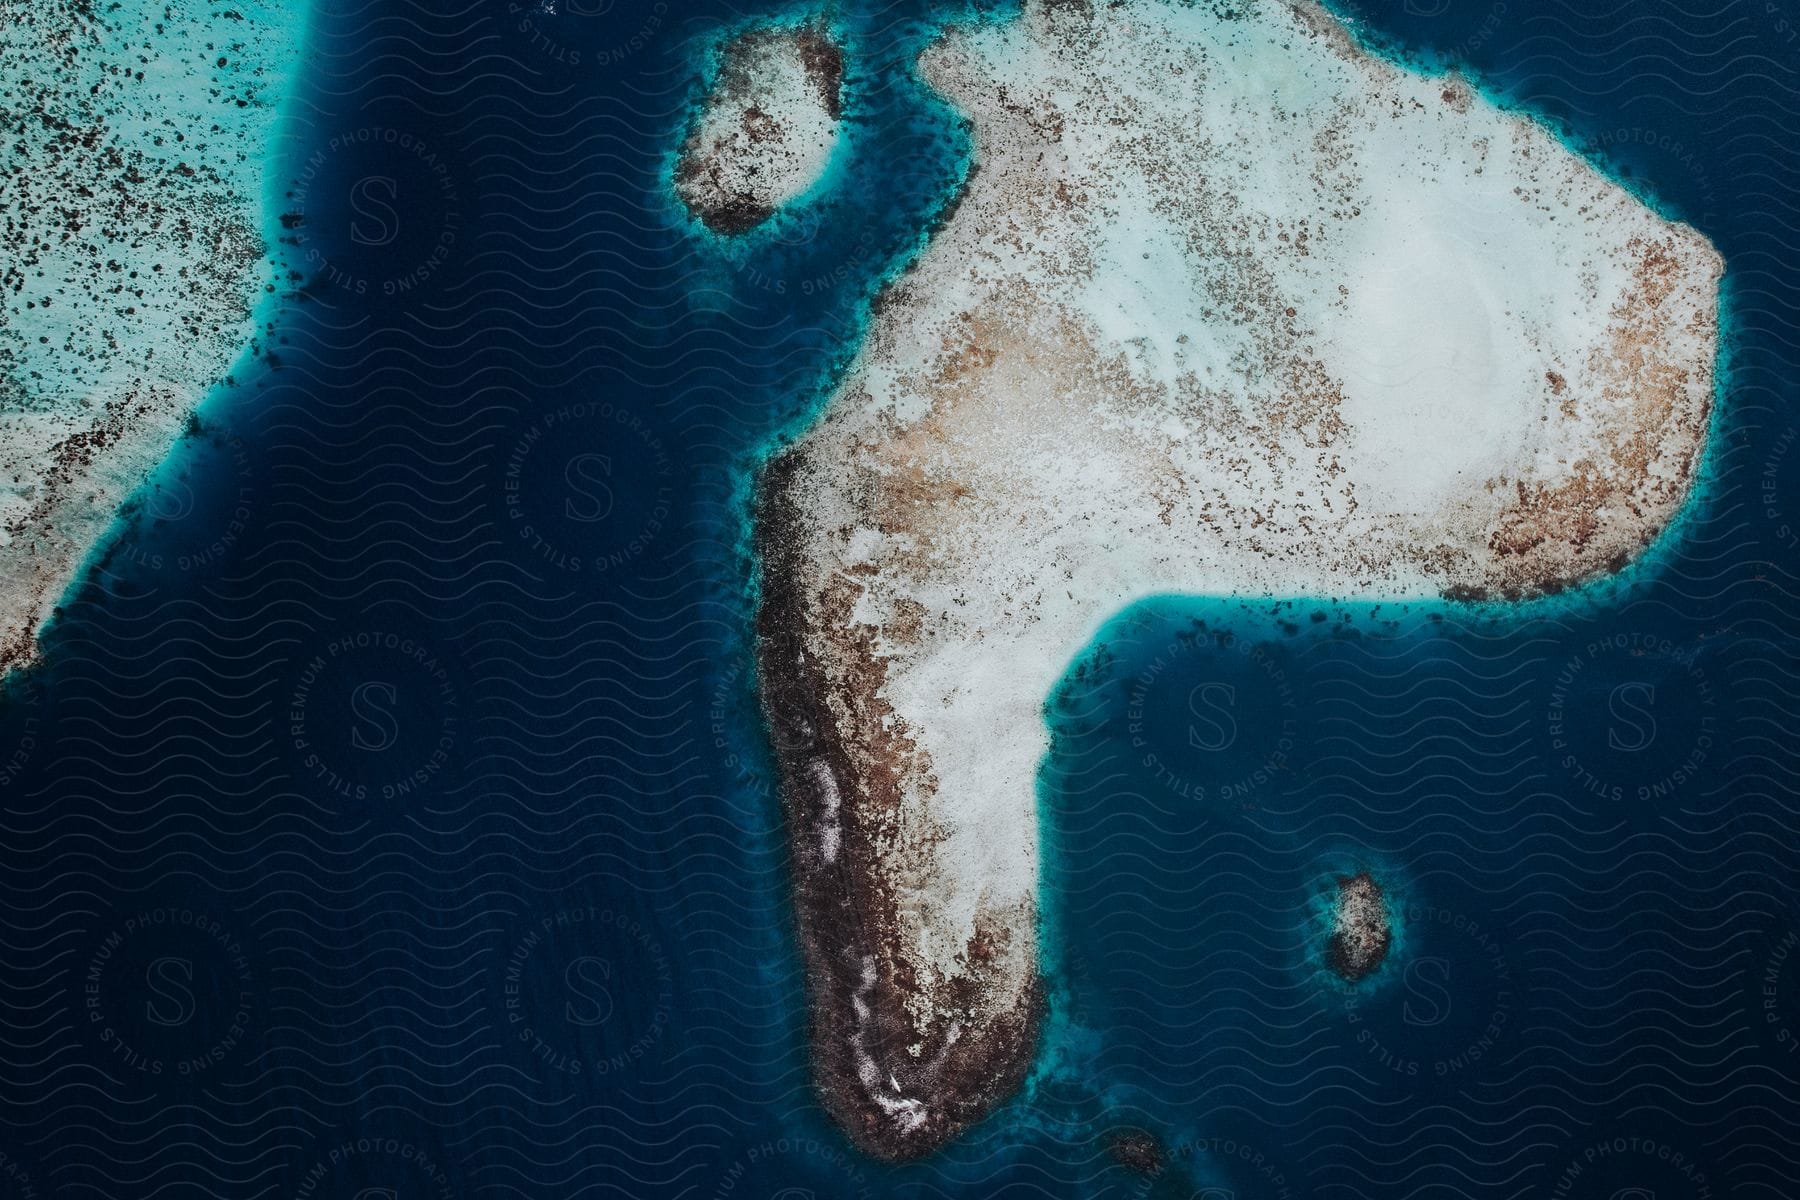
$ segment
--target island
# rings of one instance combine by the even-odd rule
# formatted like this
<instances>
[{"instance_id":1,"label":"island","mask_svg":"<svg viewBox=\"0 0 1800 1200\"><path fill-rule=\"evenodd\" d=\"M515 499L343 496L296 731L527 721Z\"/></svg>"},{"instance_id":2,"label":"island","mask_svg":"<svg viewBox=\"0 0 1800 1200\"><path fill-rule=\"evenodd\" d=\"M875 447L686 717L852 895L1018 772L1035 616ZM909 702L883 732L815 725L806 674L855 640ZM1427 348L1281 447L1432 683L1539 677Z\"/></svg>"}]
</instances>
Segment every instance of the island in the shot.
<instances>
[{"instance_id":1,"label":"island","mask_svg":"<svg viewBox=\"0 0 1800 1200\"><path fill-rule=\"evenodd\" d=\"M921 75L971 123L973 169L917 258L877 296L864 338L813 423L767 455L753 497L759 685L779 769L810 1002L811 1059L825 1106L860 1147L889 1160L936 1150L1015 1091L1030 1069L1046 1004L1039 963L1038 767L1049 746L1042 705L1072 659L1121 608L1152 595L1505 602L1549 594L1619 571L1671 525L1695 485L1713 402L1722 259L1704 236L1660 214L1526 115L1506 110L1455 76L1418 73L1369 51L1315 0L1182 4L1161 0L1027 0L1020 14L947 28L920 59Z\"/></svg>"},{"instance_id":2,"label":"island","mask_svg":"<svg viewBox=\"0 0 1800 1200\"><path fill-rule=\"evenodd\" d=\"M253 303L270 286L261 228L262 169L274 131L275 113L305 20L304 6L245 3L223 11L183 5L94 5L81 0L36 0L9 6L0 34L0 127L8 159L0 180L0 677L36 658L38 634L97 546L107 538L122 505L184 434L199 401L251 339Z\"/></svg>"},{"instance_id":3,"label":"island","mask_svg":"<svg viewBox=\"0 0 1800 1200\"><path fill-rule=\"evenodd\" d=\"M1330 969L1346 984L1355 984L1374 973L1387 958L1392 939L1391 916L1384 891L1370 872L1359 871L1337 879L1331 930L1326 942L1325 956Z\"/></svg>"},{"instance_id":4,"label":"island","mask_svg":"<svg viewBox=\"0 0 1800 1200\"><path fill-rule=\"evenodd\" d=\"M811 189L823 176L840 136L844 54L822 23L794 27L755 28L733 38L722 47L715 78L681 150L674 172L674 188L693 215L716 234L741 234L761 224L782 207Z\"/></svg>"}]
</instances>

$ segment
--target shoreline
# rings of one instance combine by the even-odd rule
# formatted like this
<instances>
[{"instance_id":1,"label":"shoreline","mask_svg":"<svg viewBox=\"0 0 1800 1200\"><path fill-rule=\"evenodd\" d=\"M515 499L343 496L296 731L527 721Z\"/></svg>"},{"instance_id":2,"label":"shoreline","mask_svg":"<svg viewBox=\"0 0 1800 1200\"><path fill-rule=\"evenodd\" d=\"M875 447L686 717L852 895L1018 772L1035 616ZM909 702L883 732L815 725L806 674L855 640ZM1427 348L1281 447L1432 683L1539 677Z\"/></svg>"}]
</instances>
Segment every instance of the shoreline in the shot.
<instances>
[{"instance_id":1,"label":"shoreline","mask_svg":"<svg viewBox=\"0 0 1800 1200\"><path fill-rule=\"evenodd\" d=\"M266 6L211 14L175 27L144 47L153 78L91 100L52 84L41 103L71 109L70 121L87 120L94 151L150 170L127 200L145 211L126 214L111 241L133 243L130 257L115 253L110 269L163 286L124 311L133 318L108 334L104 352L80 355L73 332L65 334L64 358L13 355L19 375L8 381L19 398L0 418L21 439L16 472L39 471L50 454L58 473L29 477L9 514L0 559L24 560L6 598L0 674L34 669L63 609L85 586L136 521L147 489L182 472L186 442L207 420L220 421L241 369L256 362L282 293L283 265L272 193L278 188L280 153L316 12ZM112 23L75 24L74 36L56 44L30 24L15 30L25 71L38 53L61 59L51 78L131 37L147 18L127 10L112 10ZM108 292L81 273L99 270L61 248L47 261L65 330L107 326ZM166 111L165 88L195 108L178 111L175 142L150 159L152 139ZM218 245L173 240L190 222L218 229ZM84 150L50 144L43 151L52 165L81 164ZM202 61L222 81L210 93L196 82ZM34 315L25 331L57 333L51 318ZM213 64L194 27L205 20L206 43L224 51Z\"/></svg>"},{"instance_id":2,"label":"shoreline","mask_svg":"<svg viewBox=\"0 0 1800 1200\"><path fill-rule=\"evenodd\" d=\"M1559 592L1523 596L1464 599L1397 593L1348 601L1304 593L1259 595L1147 592L1123 603L1117 612L1170 598L1276 606L1304 604L1341 606L1390 605L1427 612L1456 611L1501 621L1517 613L1589 608L1605 599L1600 593L1628 589L1649 581L1713 500L1720 481L1717 476L1718 427L1731 383L1738 332L1734 283L1738 278L1721 252L1725 269L1719 280L1718 324L1707 435L1703 437L1685 498L1655 537L1616 572L1600 573ZM1003 26L1017 20L1034 0L1017 0L1009 11L965 12L942 17L918 38L910 79L965 134L957 179L945 192L913 244L856 300L858 335L820 374L811 405L763 437L749 452L738 490L738 502L747 514L763 469L817 426L843 377L858 357L893 289L913 273L935 236L953 219L983 169L969 116L918 71L917 57L958 31ZM1429 79L1456 79L1503 112L1545 132L1607 182L1623 189L1668 223L1690 226L1688 218L1662 197L1649 179L1624 177L1597 145L1598 131L1584 134L1571 122L1551 116L1521 99L1463 60L1409 47L1367 28L1367 22L1343 11L1340 0L1279 0L1295 8L1313 5L1341 26L1355 50L1401 72ZM849 33L837 23L831 27L841 44L850 45ZM849 153L838 153L825 177L840 169ZM1093 648L1085 642L1068 661L1072 663ZM850 150L851 127L847 125L842 151ZM749 543L751 520L745 519L743 541ZM846 74L846 102L853 101ZM817 197L809 192L795 207ZM673 207L692 218L678 201Z\"/></svg>"},{"instance_id":3,"label":"shoreline","mask_svg":"<svg viewBox=\"0 0 1800 1200\"><path fill-rule=\"evenodd\" d=\"M715 251L726 251L779 236L781 225L832 192L851 154L855 123L848 118L857 73L854 42L842 21L802 4L787 12L745 18L700 40L681 118L658 170L660 190L673 224L705 239ZM804 82L819 92L816 114L828 121L831 142L815 164L789 163L794 179L772 185L775 192L752 203L742 195L729 201L715 195L709 205L700 182L706 174L700 148L704 133L718 125L716 118L751 84L751 71L776 65L770 56L784 40L799 54ZM763 125L748 138L756 146L784 127L751 104ZM713 147L715 160L729 157L723 145Z\"/></svg>"},{"instance_id":4,"label":"shoreline","mask_svg":"<svg viewBox=\"0 0 1800 1200\"><path fill-rule=\"evenodd\" d=\"M904 983L902 938L880 864L884 831L868 827L858 806L840 803L841 793L866 783L847 753L825 699L831 692L830 682L808 663L801 583L788 549L797 517L788 498L768 487L790 469L779 458L767 468L757 499L759 519L756 545L763 583L755 626L756 671L765 725L770 732L786 833L792 898L807 979L812 1075L827 1109L858 1148L878 1159L901 1162L936 1148L981 1119L1025 1080L1046 1014L1047 994L1040 979L1008 1013L966 1033L913 1015L913 989ZM767 701L771 679L783 703Z\"/></svg>"},{"instance_id":5,"label":"shoreline","mask_svg":"<svg viewBox=\"0 0 1800 1200\"><path fill-rule=\"evenodd\" d=\"M1472 529L1456 531L1465 538L1467 557L1455 570L1447 570L1427 526L1418 561L1406 559L1408 528L1388 529L1383 536L1396 545L1365 545L1352 535L1348 543L1358 549L1336 575L1328 564L1315 564L1303 556L1294 567L1270 566L1276 552L1265 551L1263 560L1238 548L1212 564L1213 583L1229 581L1227 587L1193 586L1192 581L1171 586L1156 570L1135 576L1118 565L1101 564L1083 576L1079 548L1057 541L1057 518L1046 518L1051 523L1040 530L1035 524L1016 536L1028 544L1040 538L1054 547L1069 581L1068 594L1072 603L1077 592L1083 595L1073 606L1092 619L1077 618L1073 612L1050 622L1055 627L1027 637L1024 633L1039 607L1064 609L1060 597L1052 598L1024 559L1016 562L1002 552L991 564L972 545L986 546L984 527L967 523L984 517L943 518L941 514L982 509L983 503L1009 489L1025 470L1016 458L1005 462L956 458L955 447L972 445L971 439L992 439L998 445L1015 438L1021 447L1043 442L1045 449L1025 452L1058 461L1060 443L1043 433L1084 419L1079 405L1066 412L1060 400L1022 426L1001 405L991 427L968 423L963 410L991 401L975 389L990 375L997 377L1016 359L1039 373L1066 372L1068 380L1056 384L1057 394L1106 394L1103 385L1085 376L1079 349L1073 353L1074 362L1061 363L1032 349L1046 334L1033 325L1030 311L984 310L966 334L951 323L942 323L945 357L932 362L929 351L913 353L911 348L938 344L933 322L943 318L932 308L932 296L943 292L945 265L932 260L947 254L973 264L984 258L1005 262L985 241L981 221L993 215L983 211L970 215L970 205L992 207L994 189L1031 187L1030 154L1060 154L1062 116L1052 102L1047 116L1043 107L1049 101L1009 105L1002 86L998 105L981 90L992 64L982 55L1053 54L1056 36L1081 37L1080 33L1044 34L1066 21L1070 31L1085 19L1070 7L1028 4L1024 13L1004 21L947 21L929 39L918 74L941 102L971 131L960 181L922 235L916 252L885 273L864 304L866 327L858 344L822 383L818 405L774 434L755 457L750 505L758 528L752 559L761 591L756 595L760 677L763 681L766 725L777 745L784 798L788 799L791 837L811 831L816 834L818 796L808 797L805 773L814 768L804 757L779 750L783 738L793 736L783 723L798 719L807 728L832 730L831 737L874 739L860 745L854 762L841 744L831 748L833 791L840 790L845 781L855 781L854 802L871 810L901 814L893 818L905 832L898 840L890 839L880 862L870 858L862 869L878 879L885 871L891 888L902 874L906 879L906 901L876 895L858 901L859 912L878 901L914 921L925 921L901 940L917 939L902 957L907 971L925 972L929 960L945 979L992 980L997 997L1018 986L1011 972L985 968L971 973L940 956L970 929L968 899L951 899L968 888L979 888L983 899L973 911L977 939L986 913L1010 913L1020 879L1009 865L1001 876L965 876L958 872L993 868L994 854L980 850L968 828L986 828L989 837L1000 843L1012 838L1009 800L994 801L991 789L1003 788L1009 796L1019 775L1034 817L1034 842L1046 820L1037 774L1043 756L1024 753L1044 738L1045 702L1075 662L1093 651L1096 640L1116 617L1148 599L1235 607L1246 619L1268 624L1268 610L1304 606L1338 611L1367 610L1371 619L1386 622L1406 614L1459 611L1470 614L1472 621L1494 622L1532 619L1529 606L1591 604L1642 579L1646 570L1654 570L1689 527L1700 501L1720 424L1717 410L1724 385L1726 334L1720 321L1712 328L1705 397L1698 401L1698 413L1677 410L1667 436L1692 433L1696 446L1683 464L1679 445L1655 451L1656 465L1674 473L1657 475L1647 465L1638 484L1660 497L1672 491L1677 499L1665 512L1661 506L1640 522L1648 531L1641 542L1632 542L1633 526L1606 543L1611 553L1586 552L1587 533L1578 533L1571 523L1566 546L1556 521L1576 521L1556 505L1578 503L1559 499L1552 483L1534 485L1543 494L1528 503L1523 482L1518 487L1523 516L1512 515L1515 526L1505 526L1504 489L1510 486L1501 472L1502 500L1495 502L1494 560L1490 565L1480 559L1482 541L1488 536L1478 516ZM1371 48L1324 7L1284 5L1282 11L1312 28L1314 36L1334 48L1329 52L1316 47L1293 52L1305 61L1305 55L1336 53L1342 59L1335 67L1346 80L1339 95L1384 97L1391 89L1403 97L1441 93L1444 106L1465 115L1466 128L1482 133L1491 127L1527 147L1519 152L1529 162L1541 136L1556 139L1543 121L1509 106L1490 104L1475 117L1466 116L1485 101L1459 86L1458 80L1441 71L1423 72ZM1634 277L1615 261L1611 267L1636 281L1611 284L1628 300L1652 294L1647 312L1661 304L1663 279L1676 275L1681 286L1689 288L1670 311L1680 312L1685 304L1705 304L1691 298L1701 287L1697 280L1709 256L1719 261L1712 245L1685 226L1670 224L1649 206L1633 207L1630 200L1617 200L1618 193L1635 194L1586 156L1556 142L1573 161L1550 154L1554 185L1586 196L1585 188L1597 191L1608 215L1617 210L1601 234L1572 233L1568 237L1597 239L1591 244L1613 246L1642 226L1670 239L1666 250L1657 247L1645 253ZM946 606L969 603L953 576L899 585L884 583L884 571L921 572L933 561L931 546L956 545L969 562L983 564L974 577L974 603L995 608L989 625L979 607L959 612ZM958 400L941 402L907 395L881 416L845 405L870 404L863 380L871 362L881 363L877 376L892 388L894 379L941 380L944 393ZM951 719L934 713L939 688L945 712L970 701L955 682L960 674L984 678L999 669L998 661L1013 661L1021 678L1002 699L990 696L975 709ZM1045 908L1052 906L1037 901L1035 883L1019 894L1016 902L1027 907L1002 919L1009 937L1019 942L1035 942ZM1077 466L1092 456L1103 474L1133 470L1133 459L1121 450L1102 451L1092 441L1079 451L1070 444ZM1040 495L1067 497L1084 491L1081 471L1057 484L1022 490L1013 511L1031 511ZM1111 524L1094 524L1091 545L1118 544L1157 527L1127 525L1116 509ZM812 584L823 589L814 601L810 630L802 630L805 604L792 598L801 591L793 581L812 573ZM1025 213L1056 212L1055 201L1022 190L1010 203ZM1050 662L1050 682L1030 697L1030 730L1014 714L1045 663ZM1601 429L1564 435L1577 450L1620 434L1590 417ZM812 640L804 647L813 664L801 676L787 676L781 660L799 661L793 648L804 635ZM1029 279L1030 261L1023 249L1018 263L993 268L1006 285L1029 289L1031 284L1012 284L1010 270L1021 279ZM1589 401L1598 385L1584 377L1562 410L1572 426L1580 425L1568 405L1577 398L1590 403L1589 411L1602 412ZM1043 965L1050 957L1034 945L1028 987L1044 997ZM1061 228L1046 216L1043 229L1032 229L1022 240L1057 246ZM1145 14L1155 20L1174 20L1158 5L1140 5L1118 19L1127 22ZM1565 371L1570 379L1576 378L1561 358L1546 374L1557 396L1563 393ZM827 1046L834 1029L819 1012L814 1013L815 1047ZM881 748L888 736L871 733L877 727L901 731L908 744L899 750ZM1344 529L1384 530L1382 508ZM903 986L919 997L916 1007L931 1012L930 989L916 980ZM1564 332L1575 352L1588 345L1583 336L1604 337L1604 330ZM1628 310L1615 310L1612 319L1629 331L1612 336L1630 338L1638 335ZM883 548L899 537L913 548L895 552L894 565L883 566ZM949 892L920 882L944 870L956 881ZM963 914L958 925L956 917L924 919L917 914L941 905ZM890 460L880 458L884 440L913 439ZM1020 67L1015 61L1005 69L1055 79L1054 68ZM806 680L801 689L815 697L810 701L796 701L787 694L796 677ZM1175 501L1164 501L1163 524L1169 525L1170 507L1192 503L1184 489ZM991 663L972 651L986 641L1003 658ZM780 527L780 537L795 544L771 550L767 530ZM970 27L993 31L992 42L975 46ZM1059 641L1055 633L1073 617L1081 629ZM882 465L873 468L834 466L866 457ZM930 654L961 654L954 671ZM788 628L771 632L771 612L785 615ZM1488 300L1489 309L1511 315L1504 298ZM1716 314L1722 266L1711 275ZM1501 181L1509 180L1514 160L1501 158ZM1507 555L1534 555L1528 566L1507 561ZM885 802L871 799L870 783L881 793L895 790ZM795 889L806 887L802 868L796 859ZM784 512L780 521L772 519L771 493ZM1177 507L1178 523L1196 519L1186 508ZM1106 519L1106 513L1086 510L1082 521ZM808 945L809 966L823 956L817 947ZM972 813L951 806L983 799ZM1063 205L1079 205L1087 201L1059 193ZM1030 769L1010 765L1020 754L1030 759ZM1034 882L1037 876L1035 858L1023 869ZM1453 117L1442 118L1444 128L1464 129ZM1676 466L1666 469L1660 455L1673 454ZM1331 432L1317 435L1329 449L1334 446ZM966 338L969 347L951 353L952 344ZM815 540L809 551L797 547L808 535ZM1368 153L1378 157L1382 147L1379 138ZM1079 107L1061 109L1072 122ZM1273 24L1281 19L1265 12L1260 19ZM1295 303L1289 300L1287 316L1295 319ZM853 801L835 801L836 807L853 808ZM995 766L994 752L1004 748L1001 763ZM1532 246L1540 249L1552 244L1548 237ZM856 581L826 586L825 579ZM1037 1020L1030 1027L1035 1035L1045 1022ZM1173 38L1215 35L1186 32ZM1393 605L1393 616L1374 611ZM811 716L792 716L811 705ZM1111 343L1100 343L1105 353L1114 353ZM1302 204L1309 194L1303 183L1300 188ZM842 1100L833 1100L834 1114L841 1110ZM896 931L883 931L884 940L892 940ZM1687 389L1687 403L1694 404L1693 389ZM1118 232L1116 215L1107 229ZM1067 533L1074 526L1062 521L1060 527ZM801 532L806 521L812 522L811 532ZM1622 250L1610 251L1616 259L1624 258ZM940 472L939 462L955 463ZM1177 477L1188 467L1171 468ZM970 867L968 863L988 863L989 867ZM1453 133L1451 136L1473 137L1474 133ZM1126 36L1110 29L1105 36ZM1192 559L1198 550L1181 551ZM1076 174L1089 187L1090 177ZM976 747L985 751L971 760ZM1638 395L1623 384L1627 396ZM777 566L776 552L786 558ZM1104 434L1117 440L1117 430Z\"/></svg>"}]
</instances>

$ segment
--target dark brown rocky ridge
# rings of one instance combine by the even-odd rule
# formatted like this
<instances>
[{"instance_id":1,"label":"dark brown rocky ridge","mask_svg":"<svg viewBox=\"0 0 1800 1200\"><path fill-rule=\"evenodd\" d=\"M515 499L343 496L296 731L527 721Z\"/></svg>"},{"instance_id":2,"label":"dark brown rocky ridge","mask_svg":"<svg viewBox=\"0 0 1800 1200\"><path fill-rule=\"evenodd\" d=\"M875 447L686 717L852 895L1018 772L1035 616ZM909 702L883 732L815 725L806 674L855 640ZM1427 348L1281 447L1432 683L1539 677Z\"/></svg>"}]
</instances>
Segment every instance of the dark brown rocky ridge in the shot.
<instances>
[{"instance_id":1,"label":"dark brown rocky ridge","mask_svg":"<svg viewBox=\"0 0 1800 1200\"><path fill-rule=\"evenodd\" d=\"M920 998L920 982L906 965L895 923L898 909L886 886L874 825L894 805L880 778L856 771L831 711L833 684L812 648L824 637L856 655L856 646L817 627L817 607L794 555L799 518L788 483L794 460L784 455L769 462L759 480L755 546L761 566L756 656L765 713L780 772L796 912L810 998L813 1077L824 1105L859 1149L882 1160L908 1160L936 1149L987 1114L1021 1084L1032 1057L1045 1003L1041 986L1008 1018L972 1028L917 1021L911 1008ZM873 704L881 668L871 660L855 676L865 682L865 694L852 703ZM828 858L819 847L835 835L835 852Z\"/></svg>"}]
</instances>

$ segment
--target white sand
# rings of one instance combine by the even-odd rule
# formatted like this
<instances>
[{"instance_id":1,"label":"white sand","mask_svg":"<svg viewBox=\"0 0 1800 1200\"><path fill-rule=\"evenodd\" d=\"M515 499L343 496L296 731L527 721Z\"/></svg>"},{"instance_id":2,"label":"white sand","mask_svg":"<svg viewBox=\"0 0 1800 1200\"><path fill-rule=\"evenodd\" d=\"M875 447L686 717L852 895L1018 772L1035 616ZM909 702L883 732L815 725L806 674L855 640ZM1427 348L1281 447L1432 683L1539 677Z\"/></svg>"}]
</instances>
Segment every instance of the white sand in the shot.
<instances>
[{"instance_id":1,"label":"white sand","mask_svg":"<svg viewBox=\"0 0 1800 1200\"><path fill-rule=\"evenodd\" d=\"M1034 976L1038 869L1034 778L1047 741L1040 706L1071 658L1119 608L1151 593L1392 598L1545 592L1616 569L1673 518L1691 486L1711 407L1720 258L1701 235L1663 219L1525 118L1503 112L1456 81L1406 72L1363 54L1317 6L1237 0L1238 20L1149 0L1114 7L1034 0L1022 19L955 31L924 56L923 74L974 122L979 171L965 200L886 300L858 357L796 455L814 652L834 675L840 735L863 779L839 781L845 808L865 803L868 778L899 775L901 809L861 814L880 837L920 1028L1017 1009ZM901 739L903 762L877 761L850 697L873 683L852 645L879 664L883 732ZM968 976L981 985L981 1011L953 1013L936 998ZM1004 950L984 962L968 952L980 922L1005 930Z\"/></svg>"}]
</instances>

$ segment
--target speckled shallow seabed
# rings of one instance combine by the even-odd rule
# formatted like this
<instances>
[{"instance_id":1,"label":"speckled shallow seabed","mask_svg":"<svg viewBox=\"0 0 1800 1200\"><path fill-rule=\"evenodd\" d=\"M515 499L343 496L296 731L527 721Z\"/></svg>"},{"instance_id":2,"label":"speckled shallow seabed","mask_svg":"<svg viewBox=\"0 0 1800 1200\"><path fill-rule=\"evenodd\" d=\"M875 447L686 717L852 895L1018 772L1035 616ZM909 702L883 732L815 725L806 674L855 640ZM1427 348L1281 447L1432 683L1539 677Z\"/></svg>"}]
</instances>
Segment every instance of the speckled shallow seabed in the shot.
<instances>
[{"instance_id":1,"label":"speckled shallow seabed","mask_svg":"<svg viewBox=\"0 0 1800 1200\"><path fill-rule=\"evenodd\" d=\"M0 321L0 428L6 436L0 503L0 622L0 671L30 659L38 628L109 536L122 505L168 455L197 409L239 356L251 352L256 323L283 282L273 256L278 223L269 181L281 104L295 76L306 32L307 6L249 3L227 8L191 3L97 6L75 0L12 8L0 33L0 103L8 145L8 175L0 193L6 267Z\"/></svg>"},{"instance_id":2,"label":"speckled shallow seabed","mask_svg":"<svg viewBox=\"0 0 1800 1200\"><path fill-rule=\"evenodd\" d=\"M655 167L679 140L698 44L744 16L740 5L619 3L433 13L386 2L329 11L309 76L328 82L288 174L336 134L374 121L408 129L449 157L462 190L463 241L427 290L361 296L317 272L280 316L281 360L188 461L231 494L249 488L250 530L216 568L187 571L154 551L213 539L213 510L166 520L69 601L45 663L0 711L5 996L19 1018L0 1039L0 1196L27 1172L37 1194L137 1194L145 1177L214 1194L584 1192L712 1198L805 1186L820 1195L1123 1198L1163 1195L1110 1163L1101 1133L1126 1118L1176 1141L1196 1181L1259 1197L1387 1196L1413 1189L1513 1200L1546 1196L1602 1137L1648 1138L1701 1160L1715 1196L1782 1197L1793 1187L1764 1130L1791 1141L1800 1077L1761 1006L1765 972L1791 996L1797 875L1772 846L1791 829L1793 628L1791 516L1800 481L1786 380L1793 379L1793 165L1776 148L1795 119L1782 30L1754 6L1698 21L1666 6L1548 3L1365 6L1374 26L1480 66L1498 90L1569 120L1574 143L1603 142L1727 254L1740 355L1709 464L1715 487L1626 594L1469 622L1452 606L1351 614L1358 631L1317 631L1303 602L1262 618L1195 601L1139 627L1120 620L1106 676L1073 662L1048 716L1055 739L1041 787L1059 1005L1037 1088L935 1161L889 1173L850 1157L809 1095L782 834L749 681L739 488L767 437L796 423L860 335L858 308L932 213L960 159L952 118L902 81L941 8L843 6L876 79L867 132L788 231L730 257L682 228ZM404 804L344 799L299 770L285 716L303 666L341 636L399 629L459 658L457 755L428 791ZM226 913L257 971L250 1034L193 1077L127 1075L85 1021L80 977L108 934L150 904ZM615 456L620 502L608 524L555 520L563 495L528 496L541 535L607 570L561 568L518 537L503 483L514 450L545 412L599 399L642 416L665 455ZM1401 963L1449 962L1447 1019L1425 1025L1441 966L1393 979L1357 1019L1314 978L1305 940L1323 872L1375 856L1414 901L1465 920L1410 923ZM1227 736L1212 706L1158 727L1159 774L1130 740L1133 706L1164 679L1180 715L1194 686L1227 683L1277 737ZM645 981L602 1026L567 1023L565 975L589 955ZM1651 681L1662 735L1650 749L1607 751L1608 690ZM147 996L108 979L107 1010L142 1050L212 1044L141 1021ZM1688 659L1712 689L1710 774L1639 803L1699 745ZM1628 792L1623 803L1586 791L1549 730L1560 678L1587 661L1565 705L1585 769ZM1626 1153L1605 1188L1699 1194L1651 1156ZM429 1150L432 1175L394 1158L328 1154L363 1133ZM548 1062L507 1023L507 971L535 934L513 996L557 1052ZM424 763L443 726L426 692L393 755ZM615 426L570 424L543 457L616 451ZM351 220L343 195L319 187L307 232ZM411 693L413 680L373 651L343 665ZM541 921L592 907L638 927L552 927ZM632 546L675 479L681 496L646 550ZM349 744L348 704L318 710L315 733ZM1246 639L1183 641L1194 616ZM1588 646L1621 635L1650 643L1589 661ZM1286 719L1308 732L1271 770ZM1494 1011L1506 1032L1469 1066Z\"/></svg>"}]
</instances>

